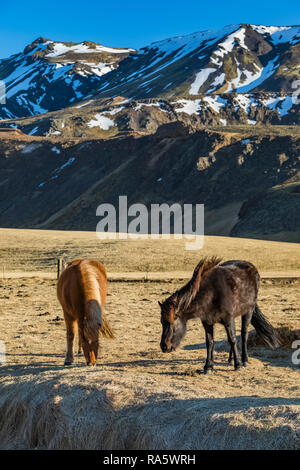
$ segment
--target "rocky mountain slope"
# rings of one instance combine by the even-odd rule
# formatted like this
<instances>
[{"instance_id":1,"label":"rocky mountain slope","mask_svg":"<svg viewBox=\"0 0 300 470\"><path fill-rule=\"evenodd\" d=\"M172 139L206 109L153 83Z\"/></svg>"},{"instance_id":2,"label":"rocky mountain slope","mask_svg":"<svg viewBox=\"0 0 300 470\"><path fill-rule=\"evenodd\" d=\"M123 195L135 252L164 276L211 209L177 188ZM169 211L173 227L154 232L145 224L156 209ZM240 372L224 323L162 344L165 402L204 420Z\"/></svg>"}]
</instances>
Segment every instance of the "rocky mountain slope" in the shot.
<instances>
[{"instance_id":1,"label":"rocky mountain slope","mask_svg":"<svg viewBox=\"0 0 300 470\"><path fill-rule=\"evenodd\" d=\"M86 41L82 43L64 43L56 42L43 38L39 38L26 47L23 52L0 61L0 80L5 83L5 103L0 104L0 118L21 117L44 113L48 111L64 108L74 102L86 97L98 87L98 83L103 75L117 68L119 63L131 53L135 53L134 49L117 49Z\"/></svg>"},{"instance_id":2,"label":"rocky mountain slope","mask_svg":"<svg viewBox=\"0 0 300 470\"><path fill-rule=\"evenodd\" d=\"M241 122L252 124L261 123L299 124L298 96L300 73L300 26L274 27L241 24L228 26L218 31L206 31L153 43L136 52L132 49L115 49L88 42L80 44L60 43L40 38L25 48L24 52L0 62L0 80L5 81L7 94L6 104L0 105L0 117L5 118L15 118L59 110L80 102L90 103L97 106L99 99L111 100L118 96L128 100L143 101L151 99L167 101L175 110L195 117L205 123L214 121L222 125Z\"/></svg>"},{"instance_id":3,"label":"rocky mountain slope","mask_svg":"<svg viewBox=\"0 0 300 470\"><path fill-rule=\"evenodd\" d=\"M36 136L47 136L95 138L110 138L114 136L134 133L143 134L151 134L157 130L160 125L178 121L193 129L202 129L206 126L216 126L224 128L231 125L249 125L255 128L263 124L268 125L287 125L291 126L300 125L300 106L295 106L287 112L281 108L281 103L286 99L276 94L231 94L204 96L196 100L180 99L175 101L164 99L156 99L130 100L120 96L109 98L92 99L61 110L35 116L24 119L4 120L0 122L3 127L13 127L21 129L24 133Z\"/></svg>"},{"instance_id":4,"label":"rocky mountain slope","mask_svg":"<svg viewBox=\"0 0 300 470\"><path fill-rule=\"evenodd\" d=\"M224 132L209 130L193 131L180 123L170 123L160 127L153 135L118 137L106 140L98 139L73 139L9 136L0 139L0 227L19 227L94 230L99 219L96 215L97 206L106 201L118 207L118 195L128 195L128 204L143 202L150 208L150 203L205 203L205 233L296 241L300 238L300 201L299 184L300 162L300 135L282 127L274 129L272 135L262 129L259 136L250 125L243 130L237 127L230 132Z\"/></svg>"},{"instance_id":5,"label":"rocky mountain slope","mask_svg":"<svg viewBox=\"0 0 300 470\"><path fill-rule=\"evenodd\" d=\"M289 93L293 91L292 86L293 79L299 78L300 42L300 26L288 27L268 27L243 24L228 26L218 31L206 31L185 36L173 38L152 44L140 50L136 56L132 56L122 63L121 67L108 76L104 77L99 89L101 96L115 94L136 98L155 97L161 96L166 97L193 97L200 94L245 93L260 91L269 92L284 92Z\"/></svg>"}]
</instances>

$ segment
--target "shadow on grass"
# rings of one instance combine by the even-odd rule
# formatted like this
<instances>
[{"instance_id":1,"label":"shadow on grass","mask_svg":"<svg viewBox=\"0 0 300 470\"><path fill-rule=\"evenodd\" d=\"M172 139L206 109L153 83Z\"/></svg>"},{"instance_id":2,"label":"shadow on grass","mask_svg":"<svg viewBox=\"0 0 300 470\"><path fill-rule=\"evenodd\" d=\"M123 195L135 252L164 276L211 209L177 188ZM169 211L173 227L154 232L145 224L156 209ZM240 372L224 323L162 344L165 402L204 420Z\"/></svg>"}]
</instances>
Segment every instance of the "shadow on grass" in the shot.
<instances>
[{"instance_id":1,"label":"shadow on grass","mask_svg":"<svg viewBox=\"0 0 300 470\"><path fill-rule=\"evenodd\" d=\"M60 382L61 376L46 377L41 381L38 375L30 377L28 381L11 382L2 386L0 405L0 417L9 405L13 410L6 416L4 424L7 428L4 433L0 431L0 448L5 448L8 441L10 448L45 449L50 443L51 449L100 449L104 450L167 449L292 449L295 441L294 429L299 419L299 414L295 406L300 406L300 398L242 396L221 398L201 398L178 399L169 393L149 394L142 403L132 404L118 401L115 407L113 398L123 394L121 388L110 390L105 383L85 386L81 381L69 383ZM13 412L19 408L24 408L25 404L26 410L21 417ZM60 397L53 409L53 396ZM88 435L88 440L81 438ZM77 418L80 409L80 419Z\"/></svg>"}]
</instances>

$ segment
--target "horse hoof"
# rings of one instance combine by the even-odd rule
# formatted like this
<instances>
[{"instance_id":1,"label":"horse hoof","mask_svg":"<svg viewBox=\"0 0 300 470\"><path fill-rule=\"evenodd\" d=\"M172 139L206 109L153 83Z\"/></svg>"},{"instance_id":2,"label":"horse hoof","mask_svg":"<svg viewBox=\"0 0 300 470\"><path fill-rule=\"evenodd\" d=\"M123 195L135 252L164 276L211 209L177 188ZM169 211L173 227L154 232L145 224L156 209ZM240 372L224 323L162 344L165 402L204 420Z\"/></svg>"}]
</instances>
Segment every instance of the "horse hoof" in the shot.
<instances>
[{"instance_id":1,"label":"horse hoof","mask_svg":"<svg viewBox=\"0 0 300 470\"><path fill-rule=\"evenodd\" d=\"M247 362L243 362L242 366L243 364L243 367L248 367L249 365L249 363Z\"/></svg>"},{"instance_id":2,"label":"horse hoof","mask_svg":"<svg viewBox=\"0 0 300 470\"><path fill-rule=\"evenodd\" d=\"M235 369L236 372L237 370L241 369L242 365L241 364L237 364L234 369Z\"/></svg>"},{"instance_id":3,"label":"horse hoof","mask_svg":"<svg viewBox=\"0 0 300 470\"><path fill-rule=\"evenodd\" d=\"M64 363L65 367L66 366L72 365L72 361L66 360Z\"/></svg>"},{"instance_id":4,"label":"horse hoof","mask_svg":"<svg viewBox=\"0 0 300 470\"><path fill-rule=\"evenodd\" d=\"M211 368L207 368L209 369L204 369L204 374L212 374L213 373L213 369Z\"/></svg>"}]
</instances>

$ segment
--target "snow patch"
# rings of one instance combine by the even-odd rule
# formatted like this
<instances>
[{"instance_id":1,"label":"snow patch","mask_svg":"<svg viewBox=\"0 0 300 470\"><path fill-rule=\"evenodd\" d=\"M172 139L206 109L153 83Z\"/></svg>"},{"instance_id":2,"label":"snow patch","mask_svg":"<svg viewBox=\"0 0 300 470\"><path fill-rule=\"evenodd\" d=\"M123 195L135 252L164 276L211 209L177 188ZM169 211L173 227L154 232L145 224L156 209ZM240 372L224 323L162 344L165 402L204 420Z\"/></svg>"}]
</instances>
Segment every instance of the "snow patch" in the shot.
<instances>
[{"instance_id":1,"label":"snow patch","mask_svg":"<svg viewBox=\"0 0 300 470\"><path fill-rule=\"evenodd\" d=\"M53 50L52 52L47 54L47 57L57 57L65 54L71 52L76 53L87 54L85 53L106 52L115 54L135 52L135 49L118 49L107 47L100 45L96 45L95 48L91 48L86 44L82 43L76 44L72 46L67 46L62 43L54 43Z\"/></svg>"},{"instance_id":2,"label":"snow patch","mask_svg":"<svg viewBox=\"0 0 300 470\"><path fill-rule=\"evenodd\" d=\"M68 161L63 164L59 167L54 170L53 171L54 175L52 176L47 180L42 182L36 187L41 188L44 186L44 185L52 180L57 179L62 170L66 168L68 166L72 164L75 160L75 158L74 157L70 157Z\"/></svg>"},{"instance_id":3,"label":"snow patch","mask_svg":"<svg viewBox=\"0 0 300 470\"><path fill-rule=\"evenodd\" d=\"M29 135L34 135L38 130L38 126L34 127L29 133Z\"/></svg>"},{"instance_id":4,"label":"snow patch","mask_svg":"<svg viewBox=\"0 0 300 470\"><path fill-rule=\"evenodd\" d=\"M196 77L194 81L191 85L189 93L191 95L197 95L199 92L199 90L208 78L210 74L216 71L216 69L214 68L205 68L196 74Z\"/></svg>"},{"instance_id":5,"label":"snow patch","mask_svg":"<svg viewBox=\"0 0 300 470\"><path fill-rule=\"evenodd\" d=\"M26 154L31 153L42 146L40 145L42 144L38 144L32 143L31 144L24 146L21 151L22 154Z\"/></svg>"},{"instance_id":6,"label":"snow patch","mask_svg":"<svg viewBox=\"0 0 300 470\"><path fill-rule=\"evenodd\" d=\"M227 90L228 93L233 90L239 93L246 93L252 90L258 86L262 83L273 74L279 66L279 63L275 65L275 63L278 59L278 57L273 58L266 66L253 73L251 71L243 70L241 71L238 67L237 74L238 72L238 77L231 81ZM242 82L241 77L242 73L246 76L246 80Z\"/></svg>"},{"instance_id":7,"label":"snow patch","mask_svg":"<svg viewBox=\"0 0 300 470\"><path fill-rule=\"evenodd\" d=\"M107 114L113 115L117 114L126 107L122 106L119 106L121 107L117 107L112 110L104 112Z\"/></svg>"},{"instance_id":8,"label":"snow patch","mask_svg":"<svg viewBox=\"0 0 300 470\"><path fill-rule=\"evenodd\" d=\"M211 96L203 98L203 102L207 103L209 107L213 109L216 113L219 113L221 108L224 108L228 103L228 102L217 95L213 96Z\"/></svg>"},{"instance_id":9,"label":"snow patch","mask_svg":"<svg viewBox=\"0 0 300 470\"><path fill-rule=\"evenodd\" d=\"M201 101L200 99L196 100L190 100L183 99L179 100L172 104L181 104L184 106L175 109L176 112L179 113L183 112L190 115L194 114L198 114L198 111L202 110L201 109Z\"/></svg>"},{"instance_id":10,"label":"snow patch","mask_svg":"<svg viewBox=\"0 0 300 470\"><path fill-rule=\"evenodd\" d=\"M81 108L86 106L92 102L94 101L92 100L90 100L86 102L77 106L74 107L78 108Z\"/></svg>"},{"instance_id":11,"label":"snow patch","mask_svg":"<svg viewBox=\"0 0 300 470\"><path fill-rule=\"evenodd\" d=\"M88 123L88 127L92 128L95 127L99 127L104 130L108 130L110 127L114 126L114 121L107 117L105 117L102 113L98 113L96 114L95 115L95 119L90 120Z\"/></svg>"},{"instance_id":12,"label":"snow patch","mask_svg":"<svg viewBox=\"0 0 300 470\"><path fill-rule=\"evenodd\" d=\"M49 135L61 135L61 131L56 130L54 131L50 130Z\"/></svg>"},{"instance_id":13,"label":"snow patch","mask_svg":"<svg viewBox=\"0 0 300 470\"><path fill-rule=\"evenodd\" d=\"M277 110L277 112L281 115L279 116L284 116L288 114L290 110L296 102L297 98L296 96L280 96L278 97L274 96L276 97L271 97L267 99L262 100L262 103L268 108L273 110Z\"/></svg>"},{"instance_id":14,"label":"snow patch","mask_svg":"<svg viewBox=\"0 0 300 470\"><path fill-rule=\"evenodd\" d=\"M213 53L222 59L226 53L227 54L232 51L238 41L240 46L244 48L244 49L248 49L246 45L245 44L245 28L240 28L239 30L234 32L228 36L227 37L224 42L223 42L218 45L218 49Z\"/></svg>"},{"instance_id":15,"label":"snow patch","mask_svg":"<svg viewBox=\"0 0 300 470\"><path fill-rule=\"evenodd\" d=\"M287 26L289 27L281 26L279 27L277 26L252 25L251 24L252 29L253 29L259 33L265 35L269 35L271 39L274 44L286 43L295 44L300 41L300 26Z\"/></svg>"},{"instance_id":16,"label":"snow patch","mask_svg":"<svg viewBox=\"0 0 300 470\"><path fill-rule=\"evenodd\" d=\"M159 101L160 102L152 103L138 103L134 108L135 111L137 111L141 109L143 107L158 107L161 111L166 112L168 112L160 106L164 105L164 103Z\"/></svg>"}]
</instances>

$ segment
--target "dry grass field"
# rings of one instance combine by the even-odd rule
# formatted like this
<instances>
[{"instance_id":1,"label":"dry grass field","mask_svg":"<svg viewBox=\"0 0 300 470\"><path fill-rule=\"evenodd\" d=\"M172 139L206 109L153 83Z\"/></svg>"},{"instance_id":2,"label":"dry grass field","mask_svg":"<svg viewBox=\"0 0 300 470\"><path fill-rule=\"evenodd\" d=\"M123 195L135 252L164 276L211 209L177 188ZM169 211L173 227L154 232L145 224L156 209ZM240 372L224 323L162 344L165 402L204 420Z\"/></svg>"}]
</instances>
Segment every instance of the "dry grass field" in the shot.
<instances>
[{"instance_id":1,"label":"dry grass field","mask_svg":"<svg viewBox=\"0 0 300 470\"><path fill-rule=\"evenodd\" d=\"M94 232L9 229L0 229L0 278L4 267L6 273L17 275L39 272L43 274L51 273L55 276L57 258L62 257L68 261L77 258L95 258L103 262L110 273L138 272L142 273L153 272L170 273L170 272L191 274L200 257L216 255L225 259L247 259L256 265L261 274L280 276L300 276L300 244L266 241L262 240L209 236L205 237L203 248L198 251L184 249L186 240L175 239L167 240L112 240L99 240Z\"/></svg>"},{"instance_id":2,"label":"dry grass field","mask_svg":"<svg viewBox=\"0 0 300 470\"><path fill-rule=\"evenodd\" d=\"M300 323L299 316L300 280L267 279L262 281L258 304L272 324L282 332L286 341L282 348L274 351L258 344L253 333L250 338L249 367L236 372L227 362L228 350L224 329L220 324L216 328L215 372L209 375L195 372L203 368L206 355L204 331L200 322L190 321L186 335L179 349L171 354L163 354L159 347L161 328L158 301L163 299L185 282L179 277L188 277L201 255L219 254L225 259L242 258L254 262L267 277L296 277L300 272L300 252L297 244L213 237L206 237L203 249L198 252L186 251L181 240L98 241L92 233L10 230L0 230L1 263L5 268L5 277L0 271L0 338L6 345L6 363L0 366L0 448L19 449L29 448L40 449L292 449L300 447L300 382L299 365L293 364L291 342L299 336ZM65 350L65 328L61 309L56 298L55 261L59 258L94 257L104 262L111 275L106 313L116 334L116 341L101 339L101 349L97 367L86 367L83 356L77 356L72 367L63 366ZM125 282L126 274L143 273L140 281ZM153 272L160 273L155 282L148 279Z\"/></svg>"}]
</instances>

